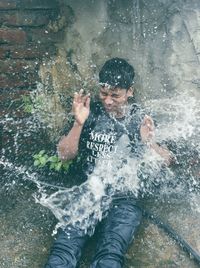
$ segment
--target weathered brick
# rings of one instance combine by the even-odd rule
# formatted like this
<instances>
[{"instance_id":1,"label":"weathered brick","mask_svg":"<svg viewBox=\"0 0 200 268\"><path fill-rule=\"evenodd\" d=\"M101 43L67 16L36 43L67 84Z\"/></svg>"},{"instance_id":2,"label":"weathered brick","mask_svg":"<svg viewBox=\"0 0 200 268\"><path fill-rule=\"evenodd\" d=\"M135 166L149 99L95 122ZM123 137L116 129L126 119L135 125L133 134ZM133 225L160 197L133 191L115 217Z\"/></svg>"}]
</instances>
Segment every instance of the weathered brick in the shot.
<instances>
[{"instance_id":1,"label":"weathered brick","mask_svg":"<svg viewBox=\"0 0 200 268\"><path fill-rule=\"evenodd\" d=\"M47 43L48 44L41 44L27 43L29 44L21 45L1 45L0 48L0 59L10 58L15 59L25 59L27 60L40 59L44 57L49 57L53 55L56 55L57 51L57 49L55 45Z\"/></svg>"},{"instance_id":2,"label":"weathered brick","mask_svg":"<svg viewBox=\"0 0 200 268\"><path fill-rule=\"evenodd\" d=\"M28 33L27 31L28 40L33 42L37 42L39 44L50 43L56 43L63 40L64 35L63 31L60 31L55 33L48 30L44 28L40 29L39 28L35 29L29 29Z\"/></svg>"},{"instance_id":3,"label":"weathered brick","mask_svg":"<svg viewBox=\"0 0 200 268\"><path fill-rule=\"evenodd\" d=\"M39 76L37 71L33 72L26 72L10 73L9 76L12 80L13 78L17 80L21 80L25 82L26 83L30 84L30 85L34 84L39 80Z\"/></svg>"},{"instance_id":4,"label":"weathered brick","mask_svg":"<svg viewBox=\"0 0 200 268\"><path fill-rule=\"evenodd\" d=\"M48 24L50 20L57 17L58 13L53 10L34 10L36 11L30 10L32 11L28 10L24 11L23 9L23 11L19 11L15 12L11 11L0 11L0 24L2 24L5 26L23 26L36 27L43 26Z\"/></svg>"},{"instance_id":5,"label":"weathered brick","mask_svg":"<svg viewBox=\"0 0 200 268\"><path fill-rule=\"evenodd\" d=\"M30 73L37 72L39 62L35 61L17 60L8 59L4 60L0 60L0 73Z\"/></svg>"},{"instance_id":6,"label":"weathered brick","mask_svg":"<svg viewBox=\"0 0 200 268\"><path fill-rule=\"evenodd\" d=\"M30 86L34 86L36 83L36 77L26 77L26 78L18 76L19 75L10 75L0 74L0 89L12 89L22 87Z\"/></svg>"},{"instance_id":7,"label":"weathered brick","mask_svg":"<svg viewBox=\"0 0 200 268\"><path fill-rule=\"evenodd\" d=\"M24 0L20 0L17 5L18 8L29 9L54 9L58 8L59 4L58 5L58 1L54 0Z\"/></svg>"},{"instance_id":8,"label":"weathered brick","mask_svg":"<svg viewBox=\"0 0 200 268\"><path fill-rule=\"evenodd\" d=\"M6 101L10 101L9 102L13 100L14 101L15 101L19 100L19 98L21 99L22 96L28 96L30 94L30 90L26 89L16 89L15 91L1 90L0 91L0 99L1 103L5 103Z\"/></svg>"},{"instance_id":9,"label":"weathered brick","mask_svg":"<svg viewBox=\"0 0 200 268\"><path fill-rule=\"evenodd\" d=\"M13 44L11 43L21 44L26 42L26 34L23 30L19 29L15 29L1 28L0 31L0 43L6 43Z\"/></svg>"},{"instance_id":10,"label":"weathered brick","mask_svg":"<svg viewBox=\"0 0 200 268\"><path fill-rule=\"evenodd\" d=\"M1 47L0 45L0 59L4 59L8 57L9 53L10 50L6 47Z\"/></svg>"},{"instance_id":11,"label":"weathered brick","mask_svg":"<svg viewBox=\"0 0 200 268\"><path fill-rule=\"evenodd\" d=\"M15 109L17 109L22 106L23 103L22 96L28 96L28 91L26 90L13 90L11 91L7 90L3 90L0 95L0 101L2 105L0 107L0 111ZM30 90L29 93L30 95Z\"/></svg>"},{"instance_id":12,"label":"weathered brick","mask_svg":"<svg viewBox=\"0 0 200 268\"><path fill-rule=\"evenodd\" d=\"M10 58L17 59L34 59L51 56L56 54L57 52L57 48L53 45L48 44L48 45L44 46L46 45L33 44L29 44L25 46L20 46L10 47L9 53L10 51Z\"/></svg>"},{"instance_id":13,"label":"weathered brick","mask_svg":"<svg viewBox=\"0 0 200 268\"><path fill-rule=\"evenodd\" d=\"M17 6L17 1L15 0L0 0L0 9L4 9L8 10L9 9L15 9Z\"/></svg>"}]
</instances>

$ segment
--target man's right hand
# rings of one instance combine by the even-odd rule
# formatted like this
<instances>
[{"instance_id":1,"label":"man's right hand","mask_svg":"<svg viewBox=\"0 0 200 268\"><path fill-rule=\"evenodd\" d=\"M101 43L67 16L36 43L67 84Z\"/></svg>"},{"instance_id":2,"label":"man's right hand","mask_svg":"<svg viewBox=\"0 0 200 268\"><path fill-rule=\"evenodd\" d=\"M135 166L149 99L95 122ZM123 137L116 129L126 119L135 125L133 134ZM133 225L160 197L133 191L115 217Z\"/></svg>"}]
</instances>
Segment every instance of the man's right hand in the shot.
<instances>
[{"instance_id":1,"label":"man's right hand","mask_svg":"<svg viewBox=\"0 0 200 268\"><path fill-rule=\"evenodd\" d=\"M75 92L74 97L72 108L73 113L75 118L75 122L81 126L84 124L88 117L90 112L90 96L89 94L85 95L83 95L83 89L82 89L78 92L80 93Z\"/></svg>"}]
</instances>

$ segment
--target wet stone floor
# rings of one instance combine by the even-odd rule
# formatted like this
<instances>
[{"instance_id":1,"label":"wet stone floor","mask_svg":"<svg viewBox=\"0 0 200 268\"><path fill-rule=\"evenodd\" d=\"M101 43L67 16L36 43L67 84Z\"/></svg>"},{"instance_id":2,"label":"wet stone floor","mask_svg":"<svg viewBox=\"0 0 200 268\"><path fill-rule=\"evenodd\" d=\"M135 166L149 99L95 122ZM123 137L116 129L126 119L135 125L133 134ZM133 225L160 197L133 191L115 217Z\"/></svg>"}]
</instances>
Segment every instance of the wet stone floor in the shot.
<instances>
[{"instance_id":1,"label":"wet stone floor","mask_svg":"<svg viewBox=\"0 0 200 268\"><path fill-rule=\"evenodd\" d=\"M8 190L2 188L0 198L0 211L1 215L0 220L0 268L42 268L47 258L53 239L52 234L56 221L54 217L50 211L35 202L33 195L36 189L32 186L19 183ZM144 218L136 236L135 240L130 247L126 256L124 268L141 268L145 267L150 268L158 268L162 267L169 268L195 268L199 267L178 245L175 241L168 236L165 231L159 228L149 220ZM187 203L175 205L163 202L162 204L150 204L150 208L154 208L152 212L162 216L163 221L166 221L200 253L200 231L199 227L200 217L200 213L193 211ZM91 260L98 237L94 235L85 247L79 268L88 268Z\"/></svg>"}]
</instances>

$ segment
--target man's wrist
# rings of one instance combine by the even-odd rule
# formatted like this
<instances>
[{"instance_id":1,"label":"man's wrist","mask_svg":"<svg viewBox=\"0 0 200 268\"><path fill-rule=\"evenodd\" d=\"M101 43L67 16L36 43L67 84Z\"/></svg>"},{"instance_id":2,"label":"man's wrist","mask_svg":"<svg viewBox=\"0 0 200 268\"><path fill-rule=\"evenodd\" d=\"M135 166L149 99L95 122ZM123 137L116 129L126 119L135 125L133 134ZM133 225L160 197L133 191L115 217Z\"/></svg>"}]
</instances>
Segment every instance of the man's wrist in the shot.
<instances>
[{"instance_id":1,"label":"man's wrist","mask_svg":"<svg viewBox=\"0 0 200 268\"><path fill-rule=\"evenodd\" d=\"M142 140L143 145L147 146L151 148L154 148L159 146L155 141L155 140L150 139L152 140L149 139L147 140Z\"/></svg>"},{"instance_id":2,"label":"man's wrist","mask_svg":"<svg viewBox=\"0 0 200 268\"><path fill-rule=\"evenodd\" d=\"M74 127L78 127L82 128L84 124L85 123L80 123L79 121L75 120L74 123Z\"/></svg>"},{"instance_id":3,"label":"man's wrist","mask_svg":"<svg viewBox=\"0 0 200 268\"><path fill-rule=\"evenodd\" d=\"M146 143L148 144L150 148L155 149L157 149L161 147L154 141L150 141L152 142Z\"/></svg>"}]
</instances>

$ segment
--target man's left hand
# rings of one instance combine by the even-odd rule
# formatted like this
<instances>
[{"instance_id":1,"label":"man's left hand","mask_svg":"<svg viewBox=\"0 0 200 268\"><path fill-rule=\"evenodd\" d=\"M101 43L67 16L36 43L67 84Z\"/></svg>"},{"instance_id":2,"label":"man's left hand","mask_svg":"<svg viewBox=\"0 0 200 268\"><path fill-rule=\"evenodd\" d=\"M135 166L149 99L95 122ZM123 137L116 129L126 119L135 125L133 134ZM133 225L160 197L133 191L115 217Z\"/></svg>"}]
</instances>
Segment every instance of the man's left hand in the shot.
<instances>
[{"instance_id":1,"label":"man's left hand","mask_svg":"<svg viewBox=\"0 0 200 268\"><path fill-rule=\"evenodd\" d=\"M145 116L143 120L142 124L140 128L140 133L142 142L146 144L149 143L151 143L153 141L155 134L155 128L153 120L150 116L146 115Z\"/></svg>"}]
</instances>

